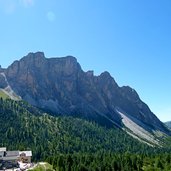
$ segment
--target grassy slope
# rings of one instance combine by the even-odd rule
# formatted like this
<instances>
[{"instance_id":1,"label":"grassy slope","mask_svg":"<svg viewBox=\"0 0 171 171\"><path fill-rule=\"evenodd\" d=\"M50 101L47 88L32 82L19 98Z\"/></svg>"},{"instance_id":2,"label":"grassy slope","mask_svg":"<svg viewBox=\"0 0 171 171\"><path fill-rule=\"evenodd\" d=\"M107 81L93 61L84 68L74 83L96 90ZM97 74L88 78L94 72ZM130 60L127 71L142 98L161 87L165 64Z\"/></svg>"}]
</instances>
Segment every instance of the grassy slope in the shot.
<instances>
[{"instance_id":1,"label":"grassy slope","mask_svg":"<svg viewBox=\"0 0 171 171\"><path fill-rule=\"evenodd\" d=\"M9 97L9 96L5 94L1 89L0 91L0 97L4 99L10 98Z\"/></svg>"},{"instance_id":2,"label":"grassy slope","mask_svg":"<svg viewBox=\"0 0 171 171\"><path fill-rule=\"evenodd\" d=\"M28 169L31 171L43 171L48 170L49 171L53 171L53 169L52 165L51 165L48 163L38 163L36 167L33 169Z\"/></svg>"}]
</instances>

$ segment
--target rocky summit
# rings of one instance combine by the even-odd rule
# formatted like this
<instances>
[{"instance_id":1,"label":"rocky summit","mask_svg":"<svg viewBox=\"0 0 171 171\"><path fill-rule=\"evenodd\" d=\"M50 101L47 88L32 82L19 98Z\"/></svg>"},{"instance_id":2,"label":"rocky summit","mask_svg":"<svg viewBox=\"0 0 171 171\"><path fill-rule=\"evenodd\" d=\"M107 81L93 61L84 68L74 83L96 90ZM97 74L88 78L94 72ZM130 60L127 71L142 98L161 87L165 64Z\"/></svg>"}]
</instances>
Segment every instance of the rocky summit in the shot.
<instances>
[{"instance_id":1,"label":"rocky summit","mask_svg":"<svg viewBox=\"0 0 171 171\"><path fill-rule=\"evenodd\" d=\"M118 85L109 73L105 71L98 76L95 76L92 71L83 72L80 65L75 57L70 56L59 58L46 58L43 52L38 52L36 53L30 53L22 58L22 59L13 63L6 69L1 70L0 79L0 88L5 91L7 87L20 98L39 108L43 109L57 115L71 115L95 121L100 124L108 127L115 126L122 128L130 134L142 140L145 139L150 142L157 143L156 136L164 136L171 133L169 131L159 119L154 115L146 104L142 102L135 90L128 86L119 87Z\"/></svg>"}]
</instances>

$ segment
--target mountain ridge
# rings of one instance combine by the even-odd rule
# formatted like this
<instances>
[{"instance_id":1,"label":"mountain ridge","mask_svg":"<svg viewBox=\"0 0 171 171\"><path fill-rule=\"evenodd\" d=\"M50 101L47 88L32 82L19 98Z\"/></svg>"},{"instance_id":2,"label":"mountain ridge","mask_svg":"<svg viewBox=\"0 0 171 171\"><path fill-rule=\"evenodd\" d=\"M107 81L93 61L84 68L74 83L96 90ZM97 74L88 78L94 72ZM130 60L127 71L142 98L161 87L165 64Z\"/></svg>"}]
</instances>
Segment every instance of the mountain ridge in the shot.
<instances>
[{"instance_id":1,"label":"mountain ridge","mask_svg":"<svg viewBox=\"0 0 171 171\"><path fill-rule=\"evenodd\" d=\"M143 102L141 100L138 94L135 90L128 86L119 87L113 77L106 71L97 76L94 75L93 71L84 72L81 67L76 58L71 56L56 58L46 58L43 52L38 52L34 53L30 53L19 60L11 64L8 68L3 71L12 90L20 97L24 100L35 106L59 115L61 114L78 116L82 118L89 119L106 126L117 126L121 128L126 127L133 136L138 136L137 133L132 131L125 122L122 117L127 118L126 123L130 119L152 135L156 139L156 132L160 132L162 136L170 135L170 132L158 118L153 114L148 106ZM3 82L0 80L0 88L3 88ZM118 107L123 112L117 112Z\"/></svg>"}]
</instances>

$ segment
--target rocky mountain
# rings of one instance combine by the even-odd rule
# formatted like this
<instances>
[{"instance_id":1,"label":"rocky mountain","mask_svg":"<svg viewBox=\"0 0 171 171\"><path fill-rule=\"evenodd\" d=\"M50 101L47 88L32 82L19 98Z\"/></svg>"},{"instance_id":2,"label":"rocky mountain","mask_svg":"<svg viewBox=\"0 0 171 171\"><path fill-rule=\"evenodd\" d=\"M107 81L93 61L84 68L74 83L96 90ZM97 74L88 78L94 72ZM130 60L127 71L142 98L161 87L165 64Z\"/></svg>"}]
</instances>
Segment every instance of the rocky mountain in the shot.
<instances>
[{"instance_id":1,"label":"rocky mountain","mask_svg":"<svg viewBox=\"0 0 171 171\"><path fill-rule=\"evenodd\" d=\"M167 121L169 122L165 122L165 123L171 130L171 121Z\"/></svg>"},{"instance_id":2,"label":"rocky mountain","mask_svg":"<svg viewBox=\"0 0 171 171\"><path fill-rule=\"evenodd\" d=\"M116 126L123 129L133 136L158 145L157 137L171 134L165 126L151 111L147 105L143 102L141 100L135 90L128 86L119 87L118 85L108 72L104 72L98 76L94 76L93 71L84 72L75 57L70 56L59 58L46 58L42 52L35 53L30 53L22 58L22 59L13 63L6 69L0 71L0 89L5 92L12 98L17 100L22 99L35 106L58 115L70 115L93 120L108 127Z\"/></svg>"}]
</instances>

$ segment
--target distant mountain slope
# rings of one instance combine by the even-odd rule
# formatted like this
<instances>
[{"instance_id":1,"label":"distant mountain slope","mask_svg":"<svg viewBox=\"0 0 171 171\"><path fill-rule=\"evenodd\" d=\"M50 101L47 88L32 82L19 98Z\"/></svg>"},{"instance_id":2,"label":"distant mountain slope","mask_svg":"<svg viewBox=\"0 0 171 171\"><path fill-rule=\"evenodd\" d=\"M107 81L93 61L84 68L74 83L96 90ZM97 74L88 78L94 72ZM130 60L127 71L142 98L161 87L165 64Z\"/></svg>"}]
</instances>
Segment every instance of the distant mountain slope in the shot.
<instances>
[{"instance_id":1,"label":"distant mountain slope","mask_svg":"<svg viewBox=\"0 0 171 171\"><path fill-rule=\"evenodd\" d=\"M0 88L4 90L9 86L11 94L15 96L15 94L31 104L47 111L50 111L58 115L63 115L80 116L78 117L94 121L99 124L111 128L116 126L125 130L134 137L149 141L152 143L158 143L158 137L168 135L170 135L170 131L165 126L151 111L147 105L140 99L136 91L128 86L119 87L115 81L107 71L98 76L94 76L93 71L84 72L81 68L80 64L77 62L76 58L69 56L61 58L45 58L44 53L40 52L35 53L30 53L18 61L16 61L6 69L1 72L0 83ZM131 120L132 124L126 124ZM133 129L132 125L137 125Z\"/></svg>"},{"instance_id":2,"label":"distant mountain slope","mask_svg":"<svg viewBox=\"0 0 171 171\"><path fill-rule=\"evenodd\" d=\"M23 149L30 148L33 152L34 159L44 159L50 156L57 155L60 153L70 153L77 152L92 153L100 151L123 152L127 151L139 153L149 152L154 150L153 148L134 139L123 131L119 129L115 128L109 129L99 126L97 124L80 119L71 117L54 117L43 113L39 110L31 106L26 103L21 101L4 100L3 101L1 97L0 102L0 121L1 125L0 130L0 146L5 146L9 149Z\"/></svg>"},{"instance_id":3,"label":"distant mountain slope","mask_svg":"<svg viewBox=\"0 0 171 171\"><path fill-rule=\"evenodd\" d=\"M16 94L13 90L9 84L5 74L3 71L2 72L0 68L0 88L1 94L3 98L9 98L15 100L22 100L20 99L22 98L17 95Z\"/></svg>"},{"instance_id":4,"label":"distant mountain slope","mask_svg":"<svg viewBox=\"0 0 171 171\"><path fill-rule=\"evenodd\" d=\"M165 123L171 130L171 121L167 121L169 122L165 122Z\"/></svg>"}]
</instances>

